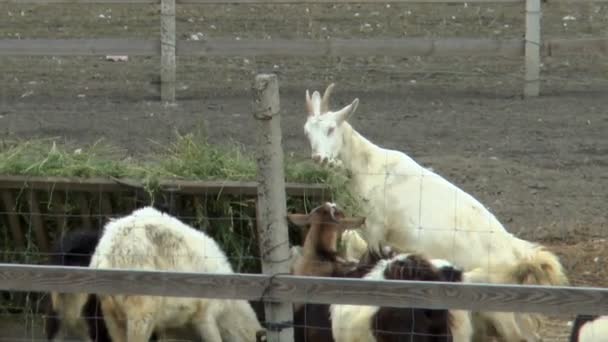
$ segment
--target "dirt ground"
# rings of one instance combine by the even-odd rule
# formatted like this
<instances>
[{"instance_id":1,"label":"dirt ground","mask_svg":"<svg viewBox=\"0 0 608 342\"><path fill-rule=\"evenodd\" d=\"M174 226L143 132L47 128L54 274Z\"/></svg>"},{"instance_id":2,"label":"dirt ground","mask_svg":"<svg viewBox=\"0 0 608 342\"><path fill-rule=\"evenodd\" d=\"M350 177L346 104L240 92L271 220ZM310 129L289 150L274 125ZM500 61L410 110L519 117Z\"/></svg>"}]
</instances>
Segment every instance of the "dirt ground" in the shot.
<instances>
[{"instance_id":1,"label":"dirt ground","mask_svg":"<svg viewBox=\"0 0 608 342\"><path fill-rule=\"evenodd\" d=\"M0 138L56 137L60 140L87 143L102 138L123 148L128 156L143 157L154 145L170 142L174 129L184 133L203 125L213 143L237 142L251 147L254 142L249 89L255 73L274 72L280 77L284 150L306 159L309 149L303 134L305 88L323 90L330 81L338 82L332 106L343 106L357 97L362 101L352 123L362 134L381 146L399 149L443 175L484 202L512 232L528 239L544 242L561 256L574 285L607 286L608 220L606 209L608 194L608 58L586 54L543 58L541 97L523 100L523 58L467 57L269 58L238 56L227 58L178 58L177 83L178 105L166 107L159 103L159 77L158 58L130 57L128 62L108 62L102 57L0 57ZM238 5L178 6L178 31L181 39L204 39L208 37L261 38L290 38L459 37L515 38L524 35L523 6L495 4L480 6L471 3L446 5L298 5L264 6ZM7 3L0 11L0 38L158 37L158 8L129 5L72 5L22 6ZM608 4L557 4L550 1L544 4L543 37L599 37L608 34ZM558 317L549 321L545 335L548 341L565 341L570 317Z\"/></svg>"}]
</instances>

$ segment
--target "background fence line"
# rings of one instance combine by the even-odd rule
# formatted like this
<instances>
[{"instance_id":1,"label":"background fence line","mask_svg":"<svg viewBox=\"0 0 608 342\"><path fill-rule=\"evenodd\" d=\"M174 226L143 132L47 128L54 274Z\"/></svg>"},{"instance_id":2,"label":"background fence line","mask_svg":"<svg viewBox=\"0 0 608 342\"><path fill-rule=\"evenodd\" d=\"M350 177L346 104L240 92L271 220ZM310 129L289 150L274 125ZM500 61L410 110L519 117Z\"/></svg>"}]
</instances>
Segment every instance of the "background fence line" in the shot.
<instances>
[{"instance_id":1,"label":"background fence line","mask_svg":"<svg viewBox=\"0 0 608 342\"><path fill-rule=\"evenodd\" d=\"M439 3L523 3L528 0L388 0L384 1L372 0L176 0L176 4L301 4L305 3L318 4L337 4L352 3L356 4L375 3L381 2L384 3L409 3L416 4ZM31 4L126 4L159 4L162 0L0 0L0 3ZM608 0L550 0L551 3L599 3L608 2Z\"/></svg>"},{"instance_id":2,"label":"background fence line","mask_svg":"<svg viewBox=\"0 0 608 342\"><path fill-rule=\"evenodd\" d=\"M315 3L319 4L348 3L378 3L378 0L176 0L176 4L294 4ZM73 0L0 0L0 3L12 3L47 4L51 3L56 4L76 4L80 3L89 4L158 4L166 0ZM472 0L468 1L462 0L388 0L381 3L415 3L419 4L434 3L462 3L466 2L473 3L522 3L527 0ZM585 1L591 1L606 2L607 0L582 0ZM560 0L563 1L574 1L572 0Z\"/></svg>"},{"instance_id":3,"label":"background fence line","mask_svg":"<svg viewBox=\"0 0 608 342\"><path fill-rule=\"evenodd\" d=\"M470 38L429 39L419 38L410 38L406 39L330 39L321 41L301 39L297 40L279 39L268 40L260 39L243 39L239 41L232 39L208 39L204 41L176 41L176 54L180 56L305 56L373 56L377 55L388 56L440 56L469 55L474 51L476 55L513 57L524 56L526 41L519 39L509 39L505 40ZM129 39L100 39L36 39L0 40L0 56L91 56L117 54L128 54L134 56L159 56L160 44L157 40ZM592 38L570 39L556 38L543 41L539 47L539 55L552 56L580 54L581 50L608 54L608 38Z\"/></svg>"},{"instance_id":4,"label":"background fence line","mask_svg":"<svg viewBox=\"0 0 608 342\"><path fill-rule=\"evenodd\" d=\"M0 3L59 4L125 4L161 4L160 40L102 39L48 39L0 40L0 55L30 55L71 56L113 54L142 55L161 55L161 101L175 102L176 56L196 55L207 56L376 56L396 56L467 55L524 56L525 71L523 92L525 96L538 96L540 92L540 67L542 54L580 53L580 49L608 54L608 39L555 39L543 42L541 34L541 19L542 15L541 0L400 0L384 1L389 3L525 3L525 19L526 27L524 39L506 40L463 38L437 39L410 39L328 40L253 40L213 39L198 42L180 41L176 39L175 18L175 5L180 4L292 4L317 3L378 3L374 0L232 0L226 1L210 0L0 0ZM608 2L608 0L586 0L586 2Z\"/></svg>"}]
</instances>

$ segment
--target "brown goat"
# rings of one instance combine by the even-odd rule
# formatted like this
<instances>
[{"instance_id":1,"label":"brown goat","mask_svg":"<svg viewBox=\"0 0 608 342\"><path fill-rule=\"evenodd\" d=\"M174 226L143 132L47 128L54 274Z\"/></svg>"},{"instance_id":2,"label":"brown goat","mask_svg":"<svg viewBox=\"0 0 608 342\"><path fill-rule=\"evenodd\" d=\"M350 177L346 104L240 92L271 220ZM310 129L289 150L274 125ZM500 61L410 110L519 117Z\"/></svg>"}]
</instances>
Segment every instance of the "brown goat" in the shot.
<instances>
[{"instance_id":1,"label":"brown goat","mask_svg":"<svg viewBox=\"0 0 608 342\"><path fill-rule=\"evenodd\" d=\"M338 238L344 230L356 228L364 224L365 218L359 217L349 218L333 203L328 202L313 209L309 214L288 214L288 219L294 224L302 228L309 226L301 253L297 258L293 267L292 274L303 276L334 277L360 277L357 271L357 263L344 260L338 256L337 249ZM294 304L294 332L295 342L313 341L318 342L333 342L329 310L329 304Z\"/></svg>"},{"instance_id":2,"label":"brown goat","mask_svg":"<svg viewBox=\"0 0 608 342\"><path fill-rule=\"evenodd\" d=\"M295 261L292 273L295 275L331 277L332 276L343 276L348 269L352 269L357 264L344 260L338 256L337 247L338 238L344 230L351 229L356 229L365 223L365 218L361 217L346 217L342 210L337 207L334 203L326 202L326 203L313 209L309 214L288 214L288 219L297 226L301 227L310 226L303 245L302 254Z\"/></svg>"}]
</instances>

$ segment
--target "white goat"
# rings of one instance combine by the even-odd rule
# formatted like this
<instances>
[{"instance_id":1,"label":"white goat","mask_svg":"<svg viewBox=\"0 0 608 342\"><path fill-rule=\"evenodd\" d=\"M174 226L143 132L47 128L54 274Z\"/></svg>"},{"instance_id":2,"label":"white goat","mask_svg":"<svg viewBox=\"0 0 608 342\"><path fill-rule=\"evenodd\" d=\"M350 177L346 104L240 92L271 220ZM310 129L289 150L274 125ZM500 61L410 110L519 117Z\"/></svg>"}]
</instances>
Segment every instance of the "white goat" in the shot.
<instances>
[{"instance_id":1,"label":"white goat","mask_svg":"<svg viewBox=\"0 0 608 342\"><path fill-rule=\"evenodd\" d=\"M104 232L91 260L90 267L100 269L128 269L210 273L233 273L233 269L224 253L213 239L173 217L162 213L151 207L146 207L135 211L130 215L111 221L104 227ZM228 341L239 342L256 340L256 333L262 328L250 304L243 300L225 300L202 298L189 298L125 295L99 295L104 316L109 332L114 342L142 342L148 340L154 329L165 329L192 324L205 342L217 342Z\"/></svg>"},{"instance_id":2,"label":"white goat","mask_svg":"<svg viewBox=\"0 0 608 342\"><path fill-rule=\"evenodd\" d=\"M432 171L423 167L402 152L379 147L358 133L346 120L357 110L359 99L337 111L329 110L329 97L335 84L329 84L322 98L317 90L311 95L306 90L306 103L308 114L304 129L312 150L312 159L319 163L344 167L351 176L350 184L352 192L363 202L361 215L367 218L365 227L360 233L371 249L376 249L382 242L398 250L422 253L432 258L446 259L468 271L481 268L487 272L501 272L505 265L515 266L521 263L536 268L540 276L535 284L552 285L567 284L567 279L558 258L541 246L518 238L507 231L494 215L472 196ZM495 280L503 277L499 275L491 278ZM510 279L517 283L524 279Z\"/></svg>"}]
</instances>

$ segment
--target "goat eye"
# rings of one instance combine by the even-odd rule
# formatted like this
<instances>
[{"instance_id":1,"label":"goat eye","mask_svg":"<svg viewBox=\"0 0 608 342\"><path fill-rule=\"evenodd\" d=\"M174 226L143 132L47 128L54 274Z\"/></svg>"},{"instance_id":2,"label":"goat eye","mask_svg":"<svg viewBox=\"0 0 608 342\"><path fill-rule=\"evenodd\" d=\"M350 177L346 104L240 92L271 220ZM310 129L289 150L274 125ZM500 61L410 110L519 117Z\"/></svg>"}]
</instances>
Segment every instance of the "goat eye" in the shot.
<instances>
[{"instance_id":1,"label":"goat eye","mask_svg":"<svg viewBox=\"0 0 608 342\"><path fill-rule=\"evenodd\" d=\"M335 127L330 127L328 130L327 134L328 136L332 134L334 131Z\"/></svg>"}]
</instances>

